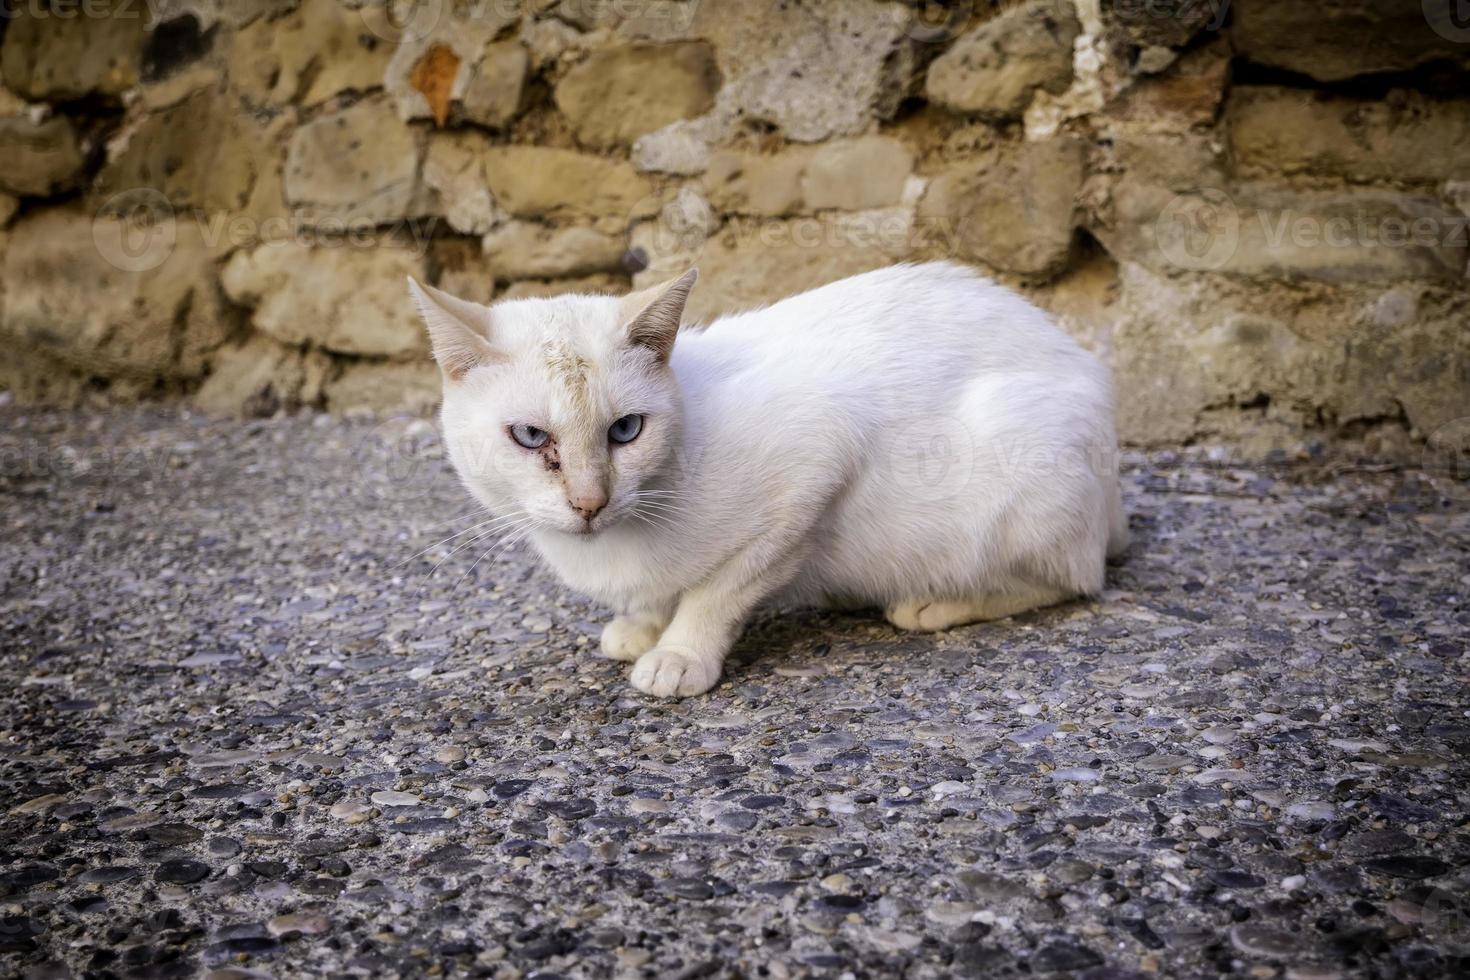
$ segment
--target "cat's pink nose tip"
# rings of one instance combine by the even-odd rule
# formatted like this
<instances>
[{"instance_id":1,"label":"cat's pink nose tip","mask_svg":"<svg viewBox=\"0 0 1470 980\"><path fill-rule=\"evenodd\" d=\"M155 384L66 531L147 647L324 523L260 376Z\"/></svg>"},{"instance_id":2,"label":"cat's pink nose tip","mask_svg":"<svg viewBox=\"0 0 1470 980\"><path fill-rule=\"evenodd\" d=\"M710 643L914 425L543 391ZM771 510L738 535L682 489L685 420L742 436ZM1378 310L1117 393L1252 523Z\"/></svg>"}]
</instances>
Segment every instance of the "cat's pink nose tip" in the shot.
<instances>
[{"instance_id":1,"label":"cat's pink nose tip","mask_svg":"<svg viewBox=\"0 0 1470 980\"><path fill-rule=\"evenodd\" d=\"M593 519L607 504L607 497L603 494L590 495L580 495L568 498L569 507L586 521L590 523Z\"/></svg>"}]
</instances>

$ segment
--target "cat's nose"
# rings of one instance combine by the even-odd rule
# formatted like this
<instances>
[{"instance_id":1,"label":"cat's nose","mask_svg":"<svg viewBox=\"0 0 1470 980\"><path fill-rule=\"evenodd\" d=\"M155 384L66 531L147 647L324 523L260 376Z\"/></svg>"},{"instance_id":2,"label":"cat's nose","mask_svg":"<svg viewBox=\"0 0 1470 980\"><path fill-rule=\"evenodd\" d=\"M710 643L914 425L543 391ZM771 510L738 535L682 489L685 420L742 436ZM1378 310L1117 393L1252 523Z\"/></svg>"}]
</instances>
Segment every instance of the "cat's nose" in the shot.
<instances>
[{"instance_id":1,"label":"cat's nose","mask_svg":"<svg viewBox=\"0 0 1470 980\"><path fill-rule=\"evenodd\" d=\"M569 506L585 520L590 523L597 514L606 506L608 499L605 492L597 491L593 492L589 491L576 494L568 497Z\"/></svg>"}]
</instances>

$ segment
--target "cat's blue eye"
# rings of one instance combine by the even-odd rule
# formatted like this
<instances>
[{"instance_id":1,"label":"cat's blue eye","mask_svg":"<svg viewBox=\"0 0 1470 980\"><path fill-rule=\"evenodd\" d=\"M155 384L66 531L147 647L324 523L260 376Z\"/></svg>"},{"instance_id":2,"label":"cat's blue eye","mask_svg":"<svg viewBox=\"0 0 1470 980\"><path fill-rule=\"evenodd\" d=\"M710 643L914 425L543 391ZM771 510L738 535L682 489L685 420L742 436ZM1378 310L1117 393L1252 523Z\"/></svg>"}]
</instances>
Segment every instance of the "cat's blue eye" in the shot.
<instances>
[{"instance_id":1,"label":"cat's blue eye","mask_svg":"<svg viewBox=\"0 0 1470 980\"><path fill-rule=\"evenodd\" d=\"M609 439L615 443L624 444L632 442L640 434L643 424L643 416L636 414L630 414L617 419L610 427L608 431Z\"/></svg>"},{"instance_id":2,"label":"cat's blue eye","mask_svg":"<svg viewBox=\"0 0 1470 980\"><path fill-rule=\"evenodd\" d=\"M509 431L513 440L526 449L538 449L546 445L550 438L549 433L533 426L522 424L511 425Z\"/></svg>"}]
</instances>

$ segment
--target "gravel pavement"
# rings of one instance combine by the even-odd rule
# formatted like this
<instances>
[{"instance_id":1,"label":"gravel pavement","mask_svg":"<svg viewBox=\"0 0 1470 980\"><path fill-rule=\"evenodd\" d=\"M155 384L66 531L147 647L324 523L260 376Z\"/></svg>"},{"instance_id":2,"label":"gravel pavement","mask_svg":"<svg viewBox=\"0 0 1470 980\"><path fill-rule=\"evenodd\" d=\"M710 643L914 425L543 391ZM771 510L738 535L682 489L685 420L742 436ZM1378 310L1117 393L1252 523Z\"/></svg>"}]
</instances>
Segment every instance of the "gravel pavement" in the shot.
<instances>
[{"instance_id":1,"label":"gravel pavement","mask_svg":"<svg viewBox=\"0 0 1470 980\"><path fill-rule=\"evenodd\" d=\"M926 638L900 634L871 614L765 613L747 633L721 685L707 697L664 703L633 692L620 665L592 656L603 611L565 591L518 547L487 553L434 542L473 524L472 506L443 461L428 422L299 418L232 423L161 412L34 414L6 408L0 428L0 976L397 975L740 977L1145 976L1444 977L1470 972L1470 514L1463 488L1410 471L1279 461L1237 466L1203 449L1130 456L1125 483L1135 542L1100 599Z\"/></svg>"}]
</instances>

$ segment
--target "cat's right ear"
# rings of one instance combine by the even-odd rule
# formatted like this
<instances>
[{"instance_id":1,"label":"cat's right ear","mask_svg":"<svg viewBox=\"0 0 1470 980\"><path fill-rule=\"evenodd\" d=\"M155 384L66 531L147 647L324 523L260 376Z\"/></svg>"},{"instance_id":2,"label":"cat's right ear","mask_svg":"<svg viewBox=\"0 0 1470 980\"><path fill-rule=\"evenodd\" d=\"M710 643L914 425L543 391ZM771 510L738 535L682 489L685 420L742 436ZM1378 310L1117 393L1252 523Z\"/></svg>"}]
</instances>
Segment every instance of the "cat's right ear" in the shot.
<instances>
[{"instance_id":1,"label":"cat's right ear","mask_svg":"<svg viewBox=\"0 0 1470 980\"><path fill-rule=\"evenodd\" d=\"M420 284L410 276L407 281L411 296L428 329L433 355L447 380L458 381L472 368L501 359L481 332L488 329L488 312L484 307L457 298L436 288Z\"/></svg>"}]
</instances>

